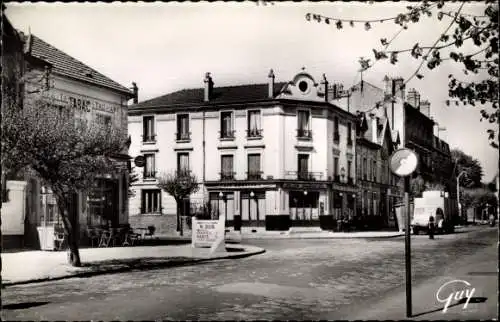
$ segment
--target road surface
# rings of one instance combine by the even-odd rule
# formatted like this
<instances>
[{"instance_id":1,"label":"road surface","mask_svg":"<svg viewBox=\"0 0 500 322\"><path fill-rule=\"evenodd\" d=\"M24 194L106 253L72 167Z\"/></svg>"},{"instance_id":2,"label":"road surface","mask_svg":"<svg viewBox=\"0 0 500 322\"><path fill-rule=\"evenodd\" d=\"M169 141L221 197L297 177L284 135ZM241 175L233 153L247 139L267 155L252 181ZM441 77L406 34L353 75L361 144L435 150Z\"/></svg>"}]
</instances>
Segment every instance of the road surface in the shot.
<instances>
[{"instance_id":1,"label":"road surface","mask_svg":"<svg viewBox=\"0 0 500 322\"><path fill-rule=\"evenodd\" d=\"M374 301L379 301L398 288L404 288L405 267L404 254L404 237L385 239L350 239L254 240L245 242L267 249L266 253L243 259L218 261L183 267L105 275L7 287L2 290L2 318L8 320L246 320L289 320L348 319L354 307ZM498 239L496 228L482 227L474 232L439 235L432 241L426 235L412 236L412 271L415 287L421 282L442 274L456 262L496 244ZM491 276L491 281L497 284L497 276Z\"/></svg>"}]
</instances>

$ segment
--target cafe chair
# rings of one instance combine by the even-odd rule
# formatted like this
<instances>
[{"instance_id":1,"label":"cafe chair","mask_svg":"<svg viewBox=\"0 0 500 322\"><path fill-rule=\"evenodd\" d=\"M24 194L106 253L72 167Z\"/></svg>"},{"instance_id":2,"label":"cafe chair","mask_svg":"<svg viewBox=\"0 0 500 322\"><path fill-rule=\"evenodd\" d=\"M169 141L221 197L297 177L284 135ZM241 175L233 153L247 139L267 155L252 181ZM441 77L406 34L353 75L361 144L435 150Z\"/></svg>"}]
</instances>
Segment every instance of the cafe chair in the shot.
<instances>
[{"instance_id":1,"label":"cafe chair","mask_svg":"<svg viewBox=\"0 0 500 322\"><path fill-rule=\"evenodd\" d=\"M91 245L91 247L94 247L94 241L96 245L99 243L100 237L96 229L94 228L87 228L87 235Z\"/></svg>"},{"instance_id":2,"label":"cafe chair","mask_svg":"<svg viewBox=\"0 0 500 322\"><path fill-rule=\"evenodd\" d=\"M154 235L156 229L154 225L151 225L147 227L148 231L146 232L144 236L148 236L152 239Z\"/></svg>"}]
</instances>

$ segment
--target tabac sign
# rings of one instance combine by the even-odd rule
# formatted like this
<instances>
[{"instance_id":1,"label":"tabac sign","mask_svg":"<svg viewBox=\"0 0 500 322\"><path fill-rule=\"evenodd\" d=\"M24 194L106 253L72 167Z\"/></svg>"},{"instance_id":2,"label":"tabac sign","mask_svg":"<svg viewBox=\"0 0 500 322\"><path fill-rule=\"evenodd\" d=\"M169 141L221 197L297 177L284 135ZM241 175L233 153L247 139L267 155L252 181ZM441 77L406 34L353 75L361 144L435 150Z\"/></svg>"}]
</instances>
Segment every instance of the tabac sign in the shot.
<instances>
[{"instance_id":1,"label":"tabac sign","mask_svg":"<svg viewBox=\"0 0 500 322\"><path fill-rule=\"evenodd\" d=\"M70 107L83 112L90 113L92 110L105 112L110 113L116 113L120 106L118 104L114 104L75 94L55 93L45 95L49 98Z\"/></svg>"}]
</instances>

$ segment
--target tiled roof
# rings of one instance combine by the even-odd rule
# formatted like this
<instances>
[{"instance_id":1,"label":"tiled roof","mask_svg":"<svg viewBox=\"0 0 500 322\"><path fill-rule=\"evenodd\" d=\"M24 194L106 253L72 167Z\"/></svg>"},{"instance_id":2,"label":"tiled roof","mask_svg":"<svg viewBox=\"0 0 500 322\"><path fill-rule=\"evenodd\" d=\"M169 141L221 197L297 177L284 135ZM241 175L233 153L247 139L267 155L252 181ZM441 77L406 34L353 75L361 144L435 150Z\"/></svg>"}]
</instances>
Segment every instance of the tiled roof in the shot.
<instances>
[{"instance_id":1,"label":"tiled roof","mask_svg":"<svg viewBox=\"0 0 500 322\"><path fill-rule=\"evenodd\" d=\"M27 44L30 49L30 55L48 62L52 65L52 71L57 74L69 77L96 85L115 90L119 92L128 94L129 98L133 96L133 94L130 90L93 69L76 59L51 45L34 35L29 36L23 35L27 42L31 37L31 43Z\"/></svg>"},{"instance_id":2,"label":"tiled roof","mask_svg":"<svg viewBox=\"0 0 500 322\"><path fill-rule=\"evenodd\" d=\"M220 87L214 87L212 95L209 102L218 104L225 103L238 103L264 100L268 99L268 83L263 84L256 84L232 86ZM204 104L204 88L197 88L193 89L185 89L147 100L131 106L132 109L138 109L152 107L166 107L178 105L200 104ZM281 91L286 84L285 82L279 82L274 84L274 92L275 96Z\"/></svg>"}]
</instances>

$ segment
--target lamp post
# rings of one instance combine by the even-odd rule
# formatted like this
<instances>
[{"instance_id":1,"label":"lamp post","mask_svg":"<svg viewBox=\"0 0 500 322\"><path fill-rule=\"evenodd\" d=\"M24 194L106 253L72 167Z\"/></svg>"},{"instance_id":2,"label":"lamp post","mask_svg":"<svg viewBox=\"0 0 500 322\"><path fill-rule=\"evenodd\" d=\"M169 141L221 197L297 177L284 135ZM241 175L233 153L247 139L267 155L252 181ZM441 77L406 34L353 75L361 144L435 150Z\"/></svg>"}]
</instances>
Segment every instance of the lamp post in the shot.
<instances>
[{"instance_id":1,"label":"lamp post","mask_svg":"<svg viewBox=\"0 0 500 322\"><path fill-rule=\"evenodd\" d=\"M218 197L219 195L219 200L222 199L224 200L224 195L222 191L220 191ZM220 218L220 202L218 202L218 212Z\"/></svg>"},{"instance_id":2,"label":"lamp post","mask_svg":"<svg viewBox=\"0 0 500 322\"><path fill-rule=\"evenodd\" d=\"M462 207L460 201L460 191L459 180L462 175L467 175L467 173L464 169L464 171L461 171L459 175L457 176L456 180L457 198L459 213L462 218L463 216L462 211Z\"/></svg>"},{"instance_id":3,"label":"lamp post","mask_svg":"<svg viewBox=\"0 0 500 322\"><path fill-rule=\"evenodd\" d=\"M251 215L251 206L250 202L252 201L249 201L249 205L248 209L249 213L249 220L252 220ZM250 192L250 197L251 199L249 200L253 200L253 199L255 195L253 191ZM258 213L257 215L257 221L258 219ZM258 212L258 209L257 210Z\"/></svg>"},{"instance_id":4,"label":"lamp post","mask_svg":"<svg viewBox=\"0 0 500 322\"><path fill-rule=\"evenodd\" d=\"M305 189L303 193L304 194L303 203L303 217L304 221L306 219L305 212L305 204L306 200L305 199L308 193Z\"/></svg>"}]
</instances>

